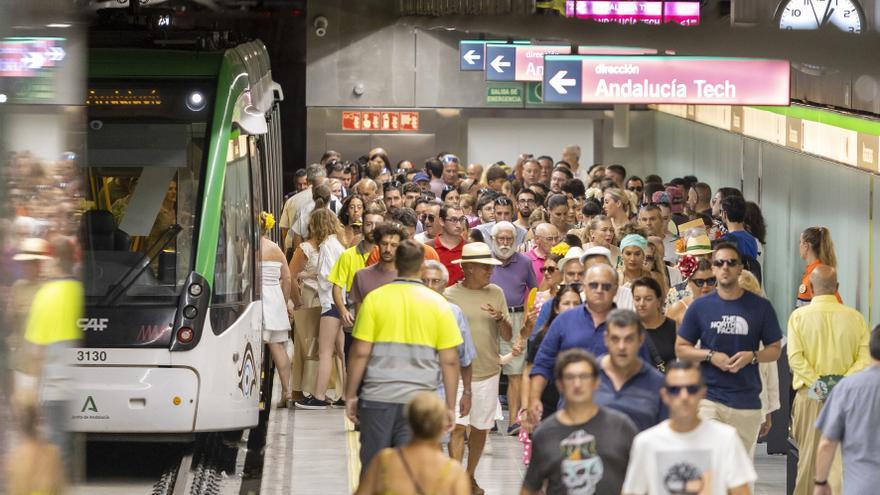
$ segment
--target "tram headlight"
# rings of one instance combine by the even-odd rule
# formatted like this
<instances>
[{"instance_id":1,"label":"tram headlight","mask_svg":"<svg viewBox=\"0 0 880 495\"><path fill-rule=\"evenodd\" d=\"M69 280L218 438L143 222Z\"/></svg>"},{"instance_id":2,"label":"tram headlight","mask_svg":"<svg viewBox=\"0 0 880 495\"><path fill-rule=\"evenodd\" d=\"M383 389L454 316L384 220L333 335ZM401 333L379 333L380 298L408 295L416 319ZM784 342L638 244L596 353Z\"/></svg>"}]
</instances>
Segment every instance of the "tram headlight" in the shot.
<instances>
[{"instance_id":1,"label":"tram headlight","mask_svg":"<svg viewBox=\"0 0 880 495\"><path fill-rule=\"evenodd\" d=\"M194 333L192 329L188 327L181 327L177 332L177 338L178 342L185 344L191 343L194 337Z\"/></svg>"},{"instance_id":2,"label":"tram headlight","mask_svg":"<svg viewBox=\"0 0 880 495\"><path fill-rule=\"evenodd\" d=\"M203 93L197 91L193 91L187 96L186 101L186 105L189 110L196 112L203 110L207 104L207 100Z\"/></svg>"},{"instance_id":3,"label":"tram headlight","mask_svg":"<svg viewBox=\"0 0 880 495\"><path fill-rule=\"evenodd\" d=\"M184 306L183 313L184 317L190 320L191 320L195 319L198 315L198 310L195 306L189 305L185 307Z\"/></svg>"},{"instance_id":4,"label":"tram headlight","mask_svg":"<svg viewBox=\"0 0 880 495\"><path fill-rule=\"evenodd\" d=\"M198 297L203 293L203 289L201 285L196 283L194 283L189 286L188 290L190 295L194 297Z\"/></svg>"}]
</instances>

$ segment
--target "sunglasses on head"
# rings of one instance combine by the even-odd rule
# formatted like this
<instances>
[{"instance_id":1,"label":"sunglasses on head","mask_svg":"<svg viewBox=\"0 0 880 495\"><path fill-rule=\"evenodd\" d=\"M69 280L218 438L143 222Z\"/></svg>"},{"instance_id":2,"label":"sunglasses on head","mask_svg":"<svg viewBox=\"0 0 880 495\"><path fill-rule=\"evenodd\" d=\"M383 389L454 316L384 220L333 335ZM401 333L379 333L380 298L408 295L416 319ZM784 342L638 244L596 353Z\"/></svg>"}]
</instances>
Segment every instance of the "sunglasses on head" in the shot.
<instances>
[{"instance_id":1,"label":"sunglasses on head","mask_svg":"<svg viewBox=\"0 0 880 495\"><path fill-rule=\"evenodd\" d=\"M732 268L738 266L740 263L740 261L736 259L718 259L713 261L713 266L720 268L726 265Z\"/></svg>"},{"instance_id":2,"label":"sunglasses on head","mask_svg":"<svg viewBox=\"0 0 880 495\"><path fill-rule=\"evenodd\" d=\"M383 191L387 191L390 189L399 189L402 185L402 183L398 181L394 180L387 182L383 184Z\"/></svg>"},{"instance_id":3,"label":"sunglasses on head","mask_svg":"<svg viewBox=\"0 0 880 495\"><path fill-rule=\"evenodd\" d=\"M663 386L671 396L679 396L682 390L687 390L689 395L695 395L702 389L702 385L696 384L691 385L682 386L668 385Z\"/></svg>"},{"instance_id":4,"label":"sunglasses on head","mask_svg":"<svg viewBox=\"0 0 880 495\"><path fill-rule=\"evenodd\" d=\"M500 197L495 199L494 204L498 206L511 206L512 202L509 198L505 197Z\"/></svg>"},{"instance_id":5,"label":"sunglasses on head","mask_svg":"<svg viewBox=\"0 0 880 495\"><path fill-rule=\"evenodd\" d=\"M715 276L703 279L699 279L695 278L691 280L697 287L710 286L715 286L717 282L717 278Z\"/></svg>"}]
</instances>

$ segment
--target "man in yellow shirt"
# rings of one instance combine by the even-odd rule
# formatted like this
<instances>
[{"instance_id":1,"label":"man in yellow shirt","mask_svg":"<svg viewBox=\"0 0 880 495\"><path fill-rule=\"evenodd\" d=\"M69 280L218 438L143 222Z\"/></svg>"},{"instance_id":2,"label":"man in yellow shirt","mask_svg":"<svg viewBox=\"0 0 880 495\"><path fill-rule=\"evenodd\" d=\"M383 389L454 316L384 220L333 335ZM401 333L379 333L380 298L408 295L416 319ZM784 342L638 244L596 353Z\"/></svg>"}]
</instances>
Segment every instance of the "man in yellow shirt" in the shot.
<instances>
[{"instance_id":1,"label":"man in yellow shirt","mask_svg":"<svg viewBox=\"0 0 880 495\"><path fill-rule=\"evenodd\" d=\"M352 421L360 424L361 443L360 456L363 475L375 455L383 448L406 446L411 436L403 408L416 393L436 390L442 376L450 425L454 422L453 413L459 376L459 361L457 347L464 341L450 306L443 296L424 286L419 278L424 256L421 244L413 240L404 240L397 249L395 262L398 278L370 292L360 306L353 331L354 339L348 359L348 372L345 391L346 414Z\"/></svg>"},{"instance_id":2,"label":"man in yellow shirt","mask_svg":"<svg viewBox=\"0 0 880 495\"><path fill-rule=\"evenodd\" d=\"M791 314L788 324L788 359L793 376L792 385L796 392L792 410L791 431L798 446L799 456L794 495L812 495L814 488L815 456L820 434L814 426L825 399L833 386L840 378L857 372L868 366L871 362L868 351L869 330L861 313L840 303L835 295L838 287L836 269L825 265L820 265L814 269L810 276L813 298L811 304L797 309ZM841 493L842 475L841 456L837 455L832 466L828 482L834 493Z\"/></svg>"},{"instance_id":3,"label":"man in yellow shirt","mask_svg":"<svg viewBox=\"0 0 880 495\"><path fill-rule=\"evenodd\" d=\"M55 257L54 268L56 277L43 285L36 294L29 312L24 338L29 345L28 357L31 374L37 379L39 398L47 439L58 447L68 467L73 460L68 428L68 422L70 418L69 403L71 399L72 380L66 357L68 350L77 345L82 338L82 332L77 322L83 315L85 298L82 283L73 277L71 270L75 263L76 246L73 239L59 235L52 243L52 251Z\"/></svg>"}]
</instances>

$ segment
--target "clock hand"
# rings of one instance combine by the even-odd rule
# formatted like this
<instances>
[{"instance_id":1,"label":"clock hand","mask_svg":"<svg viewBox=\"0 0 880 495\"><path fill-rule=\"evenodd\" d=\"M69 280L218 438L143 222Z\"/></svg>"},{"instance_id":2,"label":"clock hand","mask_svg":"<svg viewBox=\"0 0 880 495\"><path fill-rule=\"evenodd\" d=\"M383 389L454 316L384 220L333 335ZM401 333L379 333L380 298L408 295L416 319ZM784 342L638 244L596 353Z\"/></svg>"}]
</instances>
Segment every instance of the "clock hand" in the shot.
<instances>
[{"instance_id":1,"label":"clock hand","mask_svg":"<svg viewBox=\"0 0 880 495\"><path fill-rule=\"evenodd\" d=\"M822 21L822 27L826 26L829 21L835 10L834 8L831 8L825 15Z\"/></svg>"},{"instance_id":2,"label":"clock hand","mask_svg":"<svg viewBox=\"0 0 880 495\"><path fill-rule=\"evenodd\" d=\"M810 4L812 12L814 15L814 19L816 20L817 24L817 30L820 26L820 22L817 15L816 10L815 12L815 7L812 0L810 0Z\"/></svg>"},{"instance_id":3,"label":"clock hand","mask_svg":"<svg viewBox=\"0 0 880 495\"><path fill-rule=\"evenodd\" d=\"M831 0L827 0L825 12L823 15L823 18L821 24L817 27L821 27L825 25L830 16L829 15L829 8L833 13L833 9L831 9Z\"/></svg>"}]
</instances>

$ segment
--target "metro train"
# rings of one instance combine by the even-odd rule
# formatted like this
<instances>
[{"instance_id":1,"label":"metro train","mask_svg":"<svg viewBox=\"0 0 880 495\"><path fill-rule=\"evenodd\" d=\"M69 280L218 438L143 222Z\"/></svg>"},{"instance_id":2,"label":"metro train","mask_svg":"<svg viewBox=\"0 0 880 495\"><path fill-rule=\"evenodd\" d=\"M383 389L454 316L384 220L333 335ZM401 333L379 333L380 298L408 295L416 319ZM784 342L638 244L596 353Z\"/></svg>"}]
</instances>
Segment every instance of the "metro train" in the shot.
<instances>
[{"instance_id":1,"label":"metro train","mask_svg":"<svg viewBox=\"0 0 880 495\"><path fill-rule=\"evenodd\" d=\"M71 428L93 440L151 441L191 441L200 433L240 431L258 425L263 364L259 213L281 206L281 158L279 101L284 98L280 87L272 78L267 50L260 41L250 41L223 49L97 48L90 51L88 96L88 144L81 170L86 192L80 225L86 305L84 317L78 322L84 334L83 345L71 351L74 394Z\"/></svg>"}]
</instances>

